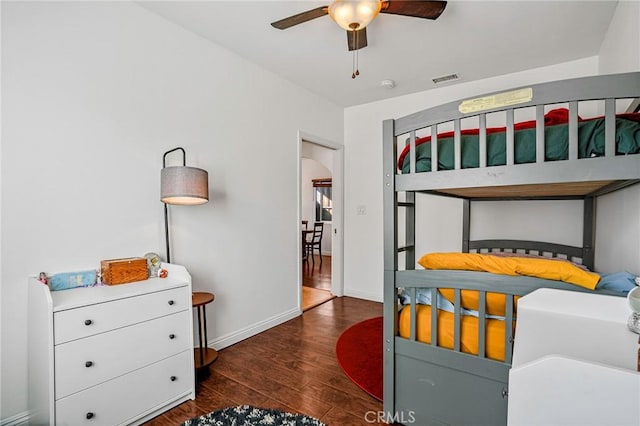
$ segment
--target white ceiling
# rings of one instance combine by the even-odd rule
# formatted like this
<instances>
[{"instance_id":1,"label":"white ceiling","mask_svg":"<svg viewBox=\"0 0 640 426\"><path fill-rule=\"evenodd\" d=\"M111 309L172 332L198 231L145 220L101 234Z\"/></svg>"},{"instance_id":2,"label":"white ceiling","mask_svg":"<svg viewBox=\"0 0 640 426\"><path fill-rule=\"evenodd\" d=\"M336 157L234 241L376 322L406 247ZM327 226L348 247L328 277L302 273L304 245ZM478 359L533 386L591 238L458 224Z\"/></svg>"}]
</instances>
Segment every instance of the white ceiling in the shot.
<instances>
[{"instance_id":1,"label":"white ceiling","mask_svg":"<svg viewBox=\"0 0 640 426\"><path fill-rule=\"evenodd\" d=\"M140 1L140 5L193 32L220 45L294 83L320 95L341 106L350 106L434 88L433 78L455 73L460 76L458 82L475 80L597 55L615 9L617 1L514 1L450 1L442 15L436 21L381 13L367 28L368 46L359 51L360 76L352 80L352 53L348 53L345 33L328 15L281 31L270 26L271 22L319 6L327 5L329 1L290 1L273 0L251 1L163 1ZM397 83L394 89L383 88L379 83L385 79L392 79Z\"/></svg>"}]
</instances>

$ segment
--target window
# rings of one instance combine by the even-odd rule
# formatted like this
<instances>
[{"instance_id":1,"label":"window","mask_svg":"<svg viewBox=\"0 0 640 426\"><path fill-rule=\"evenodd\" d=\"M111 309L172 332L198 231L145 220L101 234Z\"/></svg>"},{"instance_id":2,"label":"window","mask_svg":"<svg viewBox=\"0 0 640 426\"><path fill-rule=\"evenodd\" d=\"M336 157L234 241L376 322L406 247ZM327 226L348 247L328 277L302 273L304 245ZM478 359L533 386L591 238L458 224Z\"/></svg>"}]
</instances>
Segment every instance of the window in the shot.
<instances>
[{"instance_id":1,"label":"window","mask_svg":"<svg viewBox=\"0 0 640 426\"><path fill-rule=\"evenodd\" d=\"M315 221L320 222L331 222L332 218L332 178L325 178L323 179L314 179L312 180L314 192L315 216Z\"/></svg>"}]
</instances>

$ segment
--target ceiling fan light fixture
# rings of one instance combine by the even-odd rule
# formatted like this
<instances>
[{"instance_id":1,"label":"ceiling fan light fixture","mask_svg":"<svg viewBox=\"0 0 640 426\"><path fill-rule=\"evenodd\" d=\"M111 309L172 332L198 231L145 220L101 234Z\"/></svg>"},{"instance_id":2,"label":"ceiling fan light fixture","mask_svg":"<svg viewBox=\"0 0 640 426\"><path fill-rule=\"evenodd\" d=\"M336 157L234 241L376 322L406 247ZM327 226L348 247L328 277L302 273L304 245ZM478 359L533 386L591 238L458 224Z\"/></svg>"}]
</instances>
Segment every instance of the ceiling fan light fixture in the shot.
<instances>
[{"instance_id":1,"label":"ceiling fan light fixture","mask_svg":"<svg viewBox=\"0 0 640 426\"><path fill-rule=\"evenodd\" d=\"M381 9L382 4L380 0L334 0L328 7L328 12L331 18L342 28L348 31L360 30L364 28L377 16Z\"/></svg>"}]
</instances>

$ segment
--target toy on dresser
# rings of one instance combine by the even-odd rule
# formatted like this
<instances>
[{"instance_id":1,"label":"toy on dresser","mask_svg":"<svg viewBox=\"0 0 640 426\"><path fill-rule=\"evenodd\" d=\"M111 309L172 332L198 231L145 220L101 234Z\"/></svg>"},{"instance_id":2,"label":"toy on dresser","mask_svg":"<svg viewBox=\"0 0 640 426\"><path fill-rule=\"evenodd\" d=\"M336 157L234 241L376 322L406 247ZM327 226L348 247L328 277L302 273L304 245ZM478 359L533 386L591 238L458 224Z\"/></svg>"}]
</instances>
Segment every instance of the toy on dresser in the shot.
<instances>
[{"instance_id":1,"label":"toy on dresser","mask_svg":"<svg viewBox=\"0 0 640 426\"><path fill-rule=\"evenodd\" d=\"M40 273L39 280L44 283L48 284L51 290L54 291L70 289L80 287L86 287L95 286L97 283L97 270L83 270L85 271L68 272L56 273L49 277L47 277L45 273Z\"/></svg>"}]
</instances>

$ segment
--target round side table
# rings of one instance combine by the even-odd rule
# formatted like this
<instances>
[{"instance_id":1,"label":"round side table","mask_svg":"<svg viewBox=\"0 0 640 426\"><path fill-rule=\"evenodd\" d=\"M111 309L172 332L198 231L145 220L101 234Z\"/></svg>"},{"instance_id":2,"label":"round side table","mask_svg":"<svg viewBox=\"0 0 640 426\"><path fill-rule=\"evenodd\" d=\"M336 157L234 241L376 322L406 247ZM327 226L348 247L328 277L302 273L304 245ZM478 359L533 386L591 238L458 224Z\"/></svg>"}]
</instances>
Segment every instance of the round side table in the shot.
<instances>
[{"instance_id":1,"label":"round side table","mask_svg":"<svg viewBox=\"0 0 640 426\"><path fill-rule=\"evenodd\" d=\"M196 379L200 380L208 376L209 372L208 367L217 359L218 355L216 350L207 346L208 339L207 335L206 312L206 305L212 302L215 298L214 294L203 292L194 292L192 295L192 306L197 309L198 325L198 333L199 347L194 349L194 360Z\"/></svg>"}]
</instances>

